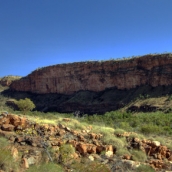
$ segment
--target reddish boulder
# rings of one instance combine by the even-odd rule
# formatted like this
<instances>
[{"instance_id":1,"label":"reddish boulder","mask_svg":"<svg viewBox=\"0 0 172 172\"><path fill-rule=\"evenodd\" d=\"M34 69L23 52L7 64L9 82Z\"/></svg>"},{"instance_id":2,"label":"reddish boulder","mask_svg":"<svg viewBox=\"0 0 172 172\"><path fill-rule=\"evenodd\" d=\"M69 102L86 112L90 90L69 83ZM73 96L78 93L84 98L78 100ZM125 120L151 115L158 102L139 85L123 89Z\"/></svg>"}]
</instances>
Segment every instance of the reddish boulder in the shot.
<instances>
[{"instance_id":1,"label":"reddish boulder","mask_svg":"<svg viewBox=\"0 0 172 172\"><path fill-rule=\"evenodd\" d=\"M3 124L1 128L2 130L7 131L13 131L15 126L10 124Z\"/></svg>"}]
</instances>

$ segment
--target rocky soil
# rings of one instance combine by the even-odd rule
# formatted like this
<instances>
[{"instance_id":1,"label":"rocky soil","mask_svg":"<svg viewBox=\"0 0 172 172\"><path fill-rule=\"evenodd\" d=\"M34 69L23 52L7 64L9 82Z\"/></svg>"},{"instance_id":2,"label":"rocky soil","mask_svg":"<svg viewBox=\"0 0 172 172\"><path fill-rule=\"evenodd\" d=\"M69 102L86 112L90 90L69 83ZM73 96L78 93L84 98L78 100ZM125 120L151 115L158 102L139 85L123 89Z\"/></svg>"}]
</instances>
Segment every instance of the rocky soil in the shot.
<instances>
[{"instance_id":1,"label":"rocky soil","mask_svg":"<svg viewBox=\"0 0 172 172\"><path fill-rule=\"evenodd\" d=\"M130 136L134 133L118 133L111 137L125 138L127 142L127 149L132 150L141 151L146 153L147 157L145 161L140 161L135 160L133 155L125 154L118 156L116 155L117 147L110 145L105 145L102 139L103 135L98 133L92 133L92 127L88 126L86 130L73 130L68 127L68 122L72 119L68 118L63 118L63 124L59 123L57 125L43 124L39 124L29 120L25 117L12 114L2 113L0 116L0 135L8 139L10 143L10 147L8 146L15 161L20 163L20 171L26 171L32 166L38 164L44 159L44 162L47 163L51 161L62 165L65 171L77 171L75 168L77 163L77 169L79 164L83 164L83 159L88 168L90 162L95 162L99 164L95 168L101 167L108 172L136 171L141 165L151 166L154 170L159 171L172 171L172 151L164 145L157 141L153 141L144 139L140 139L136 137ZM64 145L69 145L68 149L72 149L73 151L68 150L66 154L60 150L64 149ZM2 161L0 167L2 172L4 167ZM14 171L12 168L10 172Z\"/></svg>"}]
</instances>

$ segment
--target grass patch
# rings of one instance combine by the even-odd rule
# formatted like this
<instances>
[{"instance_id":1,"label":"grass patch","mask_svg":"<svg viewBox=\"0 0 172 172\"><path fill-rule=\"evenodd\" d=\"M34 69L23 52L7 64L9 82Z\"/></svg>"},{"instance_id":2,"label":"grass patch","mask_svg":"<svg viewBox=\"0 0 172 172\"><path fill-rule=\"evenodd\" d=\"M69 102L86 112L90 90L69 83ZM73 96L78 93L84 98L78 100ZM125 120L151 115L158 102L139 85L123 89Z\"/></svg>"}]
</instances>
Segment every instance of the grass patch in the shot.
<instances>
[{"instance_id":1,"label":"grass patch","mask_svg":"<svg viewBox=\"0 0 172 172\"><path fill-rule=\"evenodd\" d=\"M37 165L31 166L30 166L28 170L25 171L28 172L64 172L63 168L59 165L54 163L43 163L45 164L41 164L36 166Z\"/></svg>"},{"instance_id":2,"label":"grass patch","mask_svg":"<svg viewBox=\"0 0 172 172\"><path fill-rule=\"evenodd\" d=\"M135 169L136 172L155 172L155 170L151 167L150 166L141 164L138 168Z\"/></svg>"},{"instance_id":3,"label":"grass patch","mask_svg":"<svg viewBox=\"0 0 172 172\"><path fill-rule=\"evenodd\" d=\"M85 160L80 163L76 163L71 166L73 168L72 171L75 172L110 172L110 169L107 167L108 166L99 162L93 161L94 162L87 161L89 160Z\"/></svg>"},{"instance_id":4,"label":"grass patch","mask_svg":"<svg viewBox=\"0 0 172 172\"><path fill-rule=\"evenodd\" d=\"M145 162L147 159L146 153L142 151L131 150L133 151L130 151L130 152L132 156L132 160L141 162Z\"/></svg>"},{"instance_id":5,"label":"grass patch","mask_svg":"<svg viewBox=\"0 0 172 172\"><path fill-rule=\"evenodd\" d=\"M117 149L116 153L115 153L117 156L130 155L132 154L125 148L121 148L123 149Z\"/></svg>"},{"instance_id":6,"label":"grass patch","mask_svg":"<svg viewBox=\"0 0 172 172\"><path fill-rule=\"evenodd\" d=\"M2 137L0 137L0 165L1 169L5 171L6 172L11 172L12 169L15 172L19 172L19 162L15 161L12 156L11 151L8 147L9 145L9 143L7 139Z\"/></svg>"}]
</instances>

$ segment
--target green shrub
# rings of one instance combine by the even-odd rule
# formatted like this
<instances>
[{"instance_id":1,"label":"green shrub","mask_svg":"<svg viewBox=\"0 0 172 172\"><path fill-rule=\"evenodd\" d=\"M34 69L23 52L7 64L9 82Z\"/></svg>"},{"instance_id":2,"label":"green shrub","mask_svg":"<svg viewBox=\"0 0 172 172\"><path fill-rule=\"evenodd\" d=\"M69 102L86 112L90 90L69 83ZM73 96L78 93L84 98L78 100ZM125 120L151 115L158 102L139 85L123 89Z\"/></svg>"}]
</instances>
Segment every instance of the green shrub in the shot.
<instances>
[{"instance_id":1,"label":"green shrub","mask_svg":"<svg viewBox=\"0 0 172 172\"><path fill-rule=\"evenodd\" d=\"M9 145L9 143L7 139L3 137L0 137L0 148L4 148L4 147Z\"/></svg>"},{"instance_id":2,"label":"green shrub","mask_svg":"<svg viewBox=\"0 0 172 172\"><path fill-rule=\"evenodd\" d=\"M150 134L155 133L155 134L160 132L160 128L158 126L150 124L143 124L145 125L141 126L140 131L145 134Z\"/></svg>"},{"instance_id":3,"label":"green shrub","mask_svg":"<svg viewBox=\"0 0 172 172\"><path fill-rule=\"evenodd\" d=\"M132 129L132 128L129 124L128 122L120 122L119 127L120 128L121 128L127 131L131 131Z\"/></svg>"},{"instance_id":4,"label":"green shrub","mask_svg":"<svg viewBox=\"0 0 172 172\"><path fill-rule=\"evenodd\" d=\"M2 138L4 137L0 137L0 165L1 169L5 171L6 172L11 172L12 169L14 172L18 172L19 170L19 163L13 159L10 149L7 148L7 147L9 144L7 140L8 139Z\"/></svg>"},{"instance_id":5,"label":"green shrub","mask_svg":"<svg viewBox=\"0 0 172 172\"><path fill-rule=\"evenodd\" d=\"M118 138L114 136L107 136L103 138L103 142L108 145L112 145L118 150L122 148L124 148L125 144L125 140L121 138Z\"/></svg>"},{"instance_id":6,"label":"green shrub","mask_svg":"<svg viewBox=\"0 0 172 172\"><path fill-rule=\"evenodd\" d=\"M26 99L20 99L20 100L15 102L18 107L21 111L23 111L24 114L29 111L33 110L35 108L35 104L28 98L24 98Z\"/></svg>"},{"instance_id":7,"label":"green shrub","mask_svg":"<svg viewBox=\"0 0 172 172\"><path fill-rule=\"evenodd\" d=\"M31 166L30 166L28 170L25 171L28 172L64 172L63 168L61 166L54 163L43 163L45 164L41 164L36 166L37 165Z\"/></svg>"},{"instance_id":8,"label":"green shrub","mask_svg":"<svg viewBox=\"0 0 172 172\"><path fill-rule=\"evenodd\" d=\"M110 172L110 170L106 165L99 162L93 161L94 162L87 161L85 161L81 163L76 163L71 166L73 169L72 171L75 172Z\"/></svg>"},{"instance_id":9,"label":"green shrub","mask_svg":"<svg viewBox=\"0 0 172 172\"><path fill-rule=\"evenodd\" d=\"M75 152L75 149L72 145L68 144L63 144L62 146L61 144L59 151L60 157L59 158L61 159L59 159L62 164L65 165L69 164L73 162L73 159L72 154L76 153Z\"/></svg>"},{"instance_id":10,"label":"green shrub","mask_svg":"<svg viewBox=\"0 0 172 172\"><path fill-rule=\"evenodd\" d=\"M130 155L130 153L127 149L123 148L124 149L117 149L116 153L115 153L117 156L121 156L126 154L129 155Z\"/></svg>"},{"instance_id":11,"label":"green shrub","mask_svg":"<svg viewBox=\"0 0 172 172\"><path fill-rule=\"evenodd\" d=\"M147 159L147 157L145 153L146 152L133 150L129 152L132 154L132 160L141 162L145 162Z\"/></svg>"},{"instance_id":12,"label":"green shrub","mask_svg":"<svg viewBox=\"0 0 172 172\"><path fill-rule=\"evenodd\" d=\"M134 170L137 172L155 172L155 170L151 167L147 165L142 165L144 164L141 165L137 168Z\"/></svg>"},{"instance_id":13,"label":"green shrub","mask_svg":"<svg viewBox=\"0 0 172 172\"><path fill-rule=\"evenodd\" d=\"M126 131L125 130L121 129L115 129L114 134L122 134Z\"/></svg>"},{"instance_id":14,"label":"green shrub","mask_svg":"<svg viewBox=\"0 0 172 172\"><path fill-rule=\"evenodd\" d=\"M129 135L128 139L133 138L137 138L141 140L145 139L145 136L141 134L135 133L133 133Z\"/></svg>"}]
</instances>

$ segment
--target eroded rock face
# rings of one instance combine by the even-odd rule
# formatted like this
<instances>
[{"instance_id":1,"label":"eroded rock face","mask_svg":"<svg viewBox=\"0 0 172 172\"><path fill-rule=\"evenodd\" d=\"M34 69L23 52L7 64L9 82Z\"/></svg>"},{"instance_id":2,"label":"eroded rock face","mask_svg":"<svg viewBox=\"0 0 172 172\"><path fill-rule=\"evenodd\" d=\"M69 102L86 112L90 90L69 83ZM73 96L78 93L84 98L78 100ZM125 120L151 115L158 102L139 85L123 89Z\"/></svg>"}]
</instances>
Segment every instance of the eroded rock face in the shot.
<instances>
[{"instance_id":1,"label":"eroded rock face","mask_svg":"<svg viewBox=\"0 0 172 172\"><path fill-rule=\"evenodd\" d=\"M30 74L26 77L19 80L15 81L10 85L11 89L17 91L28 91L34 93L38 93L42 94L46 93L50 93L71 94L80 90L99 91L106 90L104 89L115 87L122 90L125 89L129 89L144 85L149 85L153 87L160 86L166 86L172 84L172 54L164 54L162 55L148 55L138 58L131 59L127 60L116 61L94 62L86 62L67 64L57 65L43 68L35 71Z\"/></svg>"}]
</instances>

